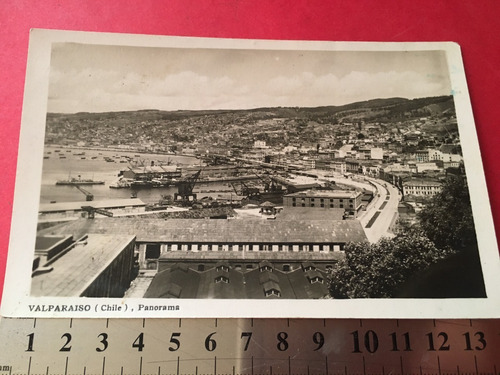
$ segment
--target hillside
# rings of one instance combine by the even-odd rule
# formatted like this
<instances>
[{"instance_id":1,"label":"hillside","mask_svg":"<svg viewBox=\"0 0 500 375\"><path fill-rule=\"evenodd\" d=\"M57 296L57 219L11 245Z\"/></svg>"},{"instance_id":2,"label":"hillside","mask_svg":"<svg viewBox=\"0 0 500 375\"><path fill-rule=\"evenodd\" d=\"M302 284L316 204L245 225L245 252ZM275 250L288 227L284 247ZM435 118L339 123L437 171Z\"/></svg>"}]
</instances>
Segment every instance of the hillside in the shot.
<instances>
[{"instance_id":1,"label":"hillside","mask_svg":"<svg viewBox=\"0 0 500 375\"><path fill-rule=\"evenodd\" d=\"M425 117L449 118L455 115L453 96L422 98L412 100L401 98L376 99L339 106L331 106L310 108L292 107L262 108L238 110L215 110L193 111L187 110L171 111L147 110L99 113L47 114L46 141L50 143L73 142L79 141L95 145L155 143L170 144L181 142L203 142L220 145L236 145L260 139L272 145L279 141L281 144L314 141L325 136L342 134L346 128L355 124L377 124L386 128L396 127L401 130L406 122ZM442 133L439 121L435 121L437 133ZM432 132L432 128L426 130Z\"/></svg>"}]
</instances>

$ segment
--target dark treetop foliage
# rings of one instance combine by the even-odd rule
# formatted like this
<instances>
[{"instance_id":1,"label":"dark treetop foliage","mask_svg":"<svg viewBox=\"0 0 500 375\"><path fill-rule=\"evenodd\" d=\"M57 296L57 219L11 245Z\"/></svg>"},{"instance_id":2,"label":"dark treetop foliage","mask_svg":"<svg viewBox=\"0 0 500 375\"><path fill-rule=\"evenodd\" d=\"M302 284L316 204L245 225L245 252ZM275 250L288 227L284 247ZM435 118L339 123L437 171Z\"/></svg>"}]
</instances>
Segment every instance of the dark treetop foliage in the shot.
<instances>
[{"instance_id":1,"label":"dark treetop foliage","mask_svg":"<svg viewBox=\"0 0 500 375\"><path fill-rule=\"evenodd\" d=\"M467 250L470 251L477 250L477 242L468 187L464 176L456 175L449 175L445 181L441 190L418 215L421 228L435 245L440 248L449 248L459 251Z\"/></svg>"},{"instance_id":2,"label":"dark treetop foliage","mask_svg":"<svg viewBox=\"0 0 500 375\"><path fill-rule=\"evenodd\" d=\"M406 233L401 233L391 239L385 238L374 244L364 243L352 243L347 245L345 249L345 258L339 262L336 268L332 271L330 281L330 290L333 298L381 298L394 297L398 292L400 286L416 273L424 271L431 265L448 255L448 251L439 249L421 232L417 230L412 230Z\"/></svg>"}]
</instances>

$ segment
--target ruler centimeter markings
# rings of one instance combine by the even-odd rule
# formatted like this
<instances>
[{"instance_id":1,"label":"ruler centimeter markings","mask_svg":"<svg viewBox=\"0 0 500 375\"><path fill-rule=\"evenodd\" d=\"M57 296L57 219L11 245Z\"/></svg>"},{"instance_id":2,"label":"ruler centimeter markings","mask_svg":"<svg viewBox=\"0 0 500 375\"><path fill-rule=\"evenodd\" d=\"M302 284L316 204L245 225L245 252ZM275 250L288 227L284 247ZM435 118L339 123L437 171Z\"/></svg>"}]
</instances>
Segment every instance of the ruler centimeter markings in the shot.
<instances>
[{"instance_id":1,"label":"ruler centimeter markings","mask_svg":"<svg viewBox=\"0 0 500 375\"><path fill-rule=\"evenodd\" d=\"M499 375L500 353L500 320L449 320L317 319L17 319L3 318L0 322L0 375L268 375L452 375Z\"/></svg>"}]
</instances>

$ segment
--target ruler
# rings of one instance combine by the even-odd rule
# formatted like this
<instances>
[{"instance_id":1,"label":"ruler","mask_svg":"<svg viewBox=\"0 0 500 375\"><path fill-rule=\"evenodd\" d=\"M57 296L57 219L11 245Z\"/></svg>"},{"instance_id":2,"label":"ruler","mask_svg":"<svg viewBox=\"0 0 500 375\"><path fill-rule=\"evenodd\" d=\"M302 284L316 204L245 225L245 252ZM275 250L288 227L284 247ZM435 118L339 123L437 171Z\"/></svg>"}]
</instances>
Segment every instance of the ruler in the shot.
<instances>
[{"instance_id":1,"label":"ruler","mask_svg":"<svg viewBox=\"0 0 500 375\"><path fill-rule=\"evenodd\" d=\"M279 319L17 319L3 318L0 322L0 375L71 375L290 375L380 375L399 374L432 375L468 374L475 375L500 374L500 320L439 320Z\"/></svg>"}]
</instances>

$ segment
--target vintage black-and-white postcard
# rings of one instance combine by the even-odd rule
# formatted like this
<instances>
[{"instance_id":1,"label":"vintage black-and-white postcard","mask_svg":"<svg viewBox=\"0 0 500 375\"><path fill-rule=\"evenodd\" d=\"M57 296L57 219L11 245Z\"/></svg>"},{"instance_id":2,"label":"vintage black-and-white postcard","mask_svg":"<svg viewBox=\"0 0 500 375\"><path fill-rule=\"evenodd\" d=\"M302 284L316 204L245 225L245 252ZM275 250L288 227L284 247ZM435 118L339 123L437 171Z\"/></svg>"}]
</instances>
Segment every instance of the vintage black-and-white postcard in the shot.
<instances>
[{"instance_id":1,"label":"vintage black-and-white postcard","mask_svg":"<svg viewBox=\"0 0 500 375\"><path fill-rule=\"evenodd\" d=\"M31 32L10 247L2 310L3 316L66 317L434 317L498 317L500 310L500 262L476 134L459 47L452 43L353 43L211 39L35 30Z\"/></svg>"}]
</instances>

